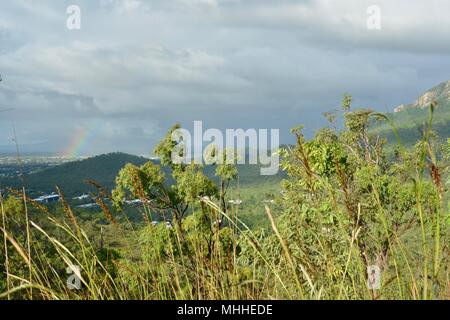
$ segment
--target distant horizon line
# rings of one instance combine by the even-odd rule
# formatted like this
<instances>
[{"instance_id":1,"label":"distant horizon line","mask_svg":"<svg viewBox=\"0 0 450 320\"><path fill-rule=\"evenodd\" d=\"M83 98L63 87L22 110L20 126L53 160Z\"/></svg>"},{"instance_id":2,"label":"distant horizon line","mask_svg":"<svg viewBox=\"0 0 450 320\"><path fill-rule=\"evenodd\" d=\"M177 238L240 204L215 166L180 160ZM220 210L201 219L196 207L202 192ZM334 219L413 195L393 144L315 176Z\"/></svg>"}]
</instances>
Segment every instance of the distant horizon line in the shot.
<instances>
[{"instance_id":1,"label":"distant horizon line","mask_svg":"<svg viewBox=\"0 0 450 320\"><path fill-rule=\"evenodd\" d=\"M24 152L20 152L20 156L30 156L41 157L64 158L89 158L104 155L115 154L115 153L132 155L135 156L144 157L150 159L157 158L156 156L146 155L137 153L120 151L101 152L99 153L80 155L63 155L57 152L53 152L31 151ZM11 151L0 151L0 157L10 156L13 157L17 157L17 152Z\"/></svg>"},{"instance_id":2,"label":"distant horizon line","mask_svg":"<svg viewBox=\"0 0 450 320\"><path fill-rule=\"evenodd\" d=\"M141 157L152 160L157 160L160 158L155 155L130 152L115 150L117 151L111 151L95 153L91 154L75 155L68 155L62 154L58 152L42 151L21 151L20 154L21 157L47 157L52 158L73 159L83 159L95 157L105 155L116 154L114 153L124 154ZM17 151L0 151L0 157L17 157ZM283 144L279 147L284 146L289 144ZM196 155L199 157L201 155ZM248 150L248 148L245 149Z\"/></svg>"}]
</instances>

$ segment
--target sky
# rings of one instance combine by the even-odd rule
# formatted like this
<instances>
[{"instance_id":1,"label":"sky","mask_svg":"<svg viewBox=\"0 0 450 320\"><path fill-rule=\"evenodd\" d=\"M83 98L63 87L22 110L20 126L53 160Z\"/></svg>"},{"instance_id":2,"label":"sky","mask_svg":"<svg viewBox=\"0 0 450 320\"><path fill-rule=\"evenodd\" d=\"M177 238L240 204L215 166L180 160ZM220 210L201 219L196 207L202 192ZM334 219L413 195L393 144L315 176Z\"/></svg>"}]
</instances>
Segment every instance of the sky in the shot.
<instances>
[{"instance_id":1,"label":"sky","mask_svg":"<svg viewBox=\"0 0 450 320\"><path fill-rule=\"evenodd\" d=\"M174 123L190 128L195 120L202 120L204 128L280 129L281 143L292 143L289 129L303 123L307 134L311 134L327 122L321 113L337 108L345 92L352 93L356 105L386 112L403 103L411 103L423 92L450 78L450 2L446 0L338 0L113 0L57 1L53 0L1 0L0 5L0 70L3 80L0 84L0 109L15 108L9 112L0 112L0 152L14 151L13 127L23 152L48 152L64 155L90 155L119 151L149 156L155 144ZM81 9L81 28L73 31L67 28L67 7L75 4ZM367 27L368 8L376 4L381 11L380 30L372 30Z\"/></svg>"}]
</instances>

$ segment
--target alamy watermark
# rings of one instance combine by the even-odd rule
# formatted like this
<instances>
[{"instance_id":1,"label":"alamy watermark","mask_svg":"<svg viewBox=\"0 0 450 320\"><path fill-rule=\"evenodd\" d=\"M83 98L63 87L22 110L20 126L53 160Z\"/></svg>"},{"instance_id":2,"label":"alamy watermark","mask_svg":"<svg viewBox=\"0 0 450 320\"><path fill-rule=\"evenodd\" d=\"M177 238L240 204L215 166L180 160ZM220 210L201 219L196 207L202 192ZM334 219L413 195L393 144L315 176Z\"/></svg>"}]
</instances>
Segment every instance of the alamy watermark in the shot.
<instances>
[{"instance_id":1,"label":"alamy watermark","mask_svg":"<svg viewBox=\"0 0 450 320\"><path fill-rule=\"evenodd\" d=\"M76 5L71 5L66 8L66 13L68 16L66 21L66 25L67 29L72 30L81 30L81 10L80 6ZM366 14L368 15L366 23L367 29L372 30L381 30L381 10L380 6L376 5L371 5L366 9Z\"/></svg>"},{"instance_id":2,"label":"alamy watermark","mask_svg":"<svg viewBox=\"0 0 450 320\"><path fill-rule=\"evenodd\" d=\"M69 15L66 21L66 25L67 29L72 30L80 30L81 28L81 8L77 5L71 5L67 7L66 12Z\"/></svg>"},{"instance_id":3,"label":"alamy watermark","mask_svg":"<svg viewBox=\"0 0 450 320\"><path fill-rule=\"evenodd\" d=\"M372 290L377 290L381 288L381 271L379 266L375 265L371 265L367 267L367 276L368 274L367 284L368 288Z\"/></svg>"},{"instance_id":4,"label":"alamy watermark","mask_svg":"<svg viewBox=\"0 0 450 320\"><path fill-rule=\"evenodd\" d=\"M212 128L203 132L203 125L202 121L195 121L194 126L193 133L186 129L177 129L172 134L172 138L177 144L172 153L172 162L179 164L183 163L186 164L246 164L261 165L260 175L276 175L279 170L279 129L226 129L224 134L221 130Z\"/></svg>"},{"instance_id":5,"label":"alamy watermark","mask_svg":"<svg viewBox=\"0 0 450 320\"><path fill-rule=\"evenodd\" d=\"M80 267L75 265L71 265L66 268L66 272L69 276L66 283L69 290L80 290L81 288L81 274Z\"/></svg>"},{"instance_id":6,"label":"alamy watermark","mask_svg":"<svg viewBox=\"0 0 450 320\"><path fill-rule=\"evenodd\" d=\"M377 5L372 5L367 8L367 14L368 16L366 26L367 24L367 29L372 30L381 30L381 8Z\"/></svg>"}]
</instances>

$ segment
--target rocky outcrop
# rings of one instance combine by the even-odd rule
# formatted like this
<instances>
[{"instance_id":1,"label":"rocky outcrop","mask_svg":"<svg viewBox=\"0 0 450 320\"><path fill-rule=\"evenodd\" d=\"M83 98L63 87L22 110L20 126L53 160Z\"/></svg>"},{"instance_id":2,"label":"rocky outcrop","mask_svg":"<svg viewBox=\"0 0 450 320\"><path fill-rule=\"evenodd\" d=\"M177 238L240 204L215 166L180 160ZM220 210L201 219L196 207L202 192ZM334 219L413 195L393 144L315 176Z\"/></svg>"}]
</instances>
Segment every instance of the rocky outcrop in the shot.
<instances>
[{"instance_id":1,"label":"rocky outcrop","mask_svg":"<svg viewBox=\"0 0 450 320\"><path fill-rule=\"evenodd\" d=\"M426 92L422 95L412 104L407 105L403 104L395 108L394 111L396 113L400 112L406 109L413 108L421 108L421 109L429 107L432 102L434 101L438 102L438 107L440 103L450 103L450 81L446 82L442 83L437 86Z\"/></svg>"}]
</instances>

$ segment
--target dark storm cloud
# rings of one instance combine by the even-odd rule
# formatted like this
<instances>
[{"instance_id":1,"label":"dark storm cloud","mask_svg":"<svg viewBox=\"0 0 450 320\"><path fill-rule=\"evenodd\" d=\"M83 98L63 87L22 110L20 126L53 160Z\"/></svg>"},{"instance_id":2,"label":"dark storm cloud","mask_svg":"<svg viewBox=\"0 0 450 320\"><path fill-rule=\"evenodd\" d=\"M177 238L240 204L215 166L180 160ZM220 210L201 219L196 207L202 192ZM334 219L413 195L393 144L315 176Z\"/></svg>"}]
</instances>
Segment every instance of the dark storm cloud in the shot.
<instances>
[{"instance_id":1,"label":"dark storm cloud","mask_svg":"<svg viewBox=\"0 0 450 320\"><path fill-rule=\"evenodd\" d=\"M371 31L366 28L367 8L373 1L207 0L140 1L136 0L58 1L43 0L37 5L32 0L1 1L0 8L0 72L5 80L0 85L0 105L15 106L14 112L0 114L0 148L11 145L11 122L15 121L20 141L29 148L46 149L57 152L67 147L79 130L88 133L83 153L96 153L119 150L137 153L149 153L152 146L172 124L179 122L189 128L194 120L204 120L206 127L229 128L280 128L283 142L289 142L289 128L303 122L310 133L322 124L321 113L336 107L343 93L350 92L355 96L356 103L383 111L389 111L398 104L410 102L423 91L448 78L450 45L449 3L443 0L421 1L376 1L382 11L382 31ZM66 7L71 4L80 5L82 14L82 28L78 31L66 30Z\"/></svg>"}]
</instances>

